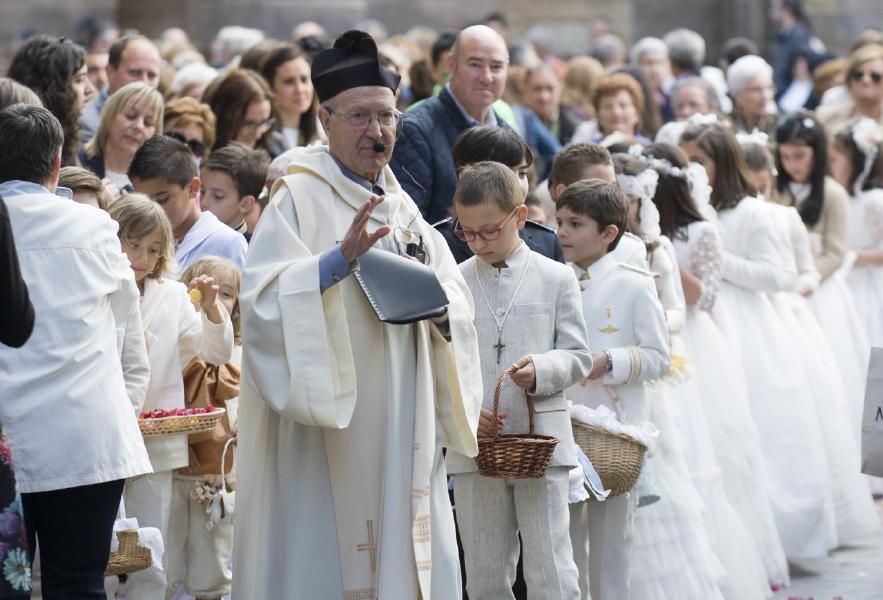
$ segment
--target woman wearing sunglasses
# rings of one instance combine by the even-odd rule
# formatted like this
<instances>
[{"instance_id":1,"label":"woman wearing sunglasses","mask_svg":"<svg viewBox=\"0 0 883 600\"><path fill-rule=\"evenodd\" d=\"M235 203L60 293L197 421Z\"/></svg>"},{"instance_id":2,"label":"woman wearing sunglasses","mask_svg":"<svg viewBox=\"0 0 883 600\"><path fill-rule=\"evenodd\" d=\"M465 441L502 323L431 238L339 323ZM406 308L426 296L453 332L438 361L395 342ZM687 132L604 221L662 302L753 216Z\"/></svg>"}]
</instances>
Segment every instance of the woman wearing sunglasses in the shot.
<instances>
[{"instance_id":1,"label":"woman wearing sunglasses","mask_svg":"<svg viewBox=\"0 0 883 600\"><path fill-rule=\"evenodd\" d=\"M868 117L883 127L883 45L873 43L858 48L849 55L846 76L846 85L850 99L840 104L819 107L816 115L818 120L823 123L830 137L855 117Z\"/></svg>"},{"instance_id":2,"label":"woman wearing sunglasses","mask_svg":"<svg viewBox=\"0 0 883 600\"><path fill-rule=\"evenodd\" d=\"M165 105L164 128L165 135L172 137L187 145L197 162L206 156L208 148L214 145L216 134L216 119L210 107L191 97L182 97L170 101Z\"/></svg>"}]
</instances>

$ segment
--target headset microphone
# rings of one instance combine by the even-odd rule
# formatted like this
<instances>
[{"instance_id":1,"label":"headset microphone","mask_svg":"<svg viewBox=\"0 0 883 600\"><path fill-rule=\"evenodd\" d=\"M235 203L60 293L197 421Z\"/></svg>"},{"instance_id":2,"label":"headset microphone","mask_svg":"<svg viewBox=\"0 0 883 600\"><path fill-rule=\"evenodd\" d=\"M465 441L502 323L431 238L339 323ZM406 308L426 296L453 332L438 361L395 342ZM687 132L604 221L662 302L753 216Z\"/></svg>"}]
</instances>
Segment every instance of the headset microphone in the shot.
<instances>
[{"instance_id":1,"label":"headset microphone","mask_svg":"<svg viewBox=\"0 0 883 600\"><path fill-rule=\"evenodd\" d=\"M381 142L375 142L372 147L373 150L378 153L382 153L386 151L388 146L385 144Z\"/></svg>"}]
</instances>

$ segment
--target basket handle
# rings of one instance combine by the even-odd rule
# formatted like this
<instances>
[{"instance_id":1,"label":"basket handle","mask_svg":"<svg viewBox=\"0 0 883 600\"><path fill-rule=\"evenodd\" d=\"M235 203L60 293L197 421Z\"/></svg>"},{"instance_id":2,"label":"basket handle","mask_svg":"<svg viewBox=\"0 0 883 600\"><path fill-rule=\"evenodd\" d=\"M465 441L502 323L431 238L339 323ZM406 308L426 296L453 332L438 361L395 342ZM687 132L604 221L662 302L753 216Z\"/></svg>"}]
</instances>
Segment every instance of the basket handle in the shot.
<instances>
[{"instance_id":1,"label":"basket handle","mask_svg":"<svg viewBox=\"0 0 883 600\"><path fill-rule=\"evenodd\" d=\"M494 441L498 434L498 429L497 425L498 419L499 402L503 386L506 378L511 376L516 370L513 366L501 373L495 388L493 405ZM525 393L529 416L529 435L533 435L535 430L534 417L535 412L533 402L530 394Z\"/></svg>"},{"instance_id":2,"label":"basket handle","mask_svg":"<svg viewBox=\"0 0 883 600\"><path fill-rule=\"evenodd\" d=\"M226 484L225 468L227 451L231 444L236 440L237 440L237 436L231 436L226 442L223 449L221 460L221 488L224 493L228 492Z\"/></svg>"}]
</instances>

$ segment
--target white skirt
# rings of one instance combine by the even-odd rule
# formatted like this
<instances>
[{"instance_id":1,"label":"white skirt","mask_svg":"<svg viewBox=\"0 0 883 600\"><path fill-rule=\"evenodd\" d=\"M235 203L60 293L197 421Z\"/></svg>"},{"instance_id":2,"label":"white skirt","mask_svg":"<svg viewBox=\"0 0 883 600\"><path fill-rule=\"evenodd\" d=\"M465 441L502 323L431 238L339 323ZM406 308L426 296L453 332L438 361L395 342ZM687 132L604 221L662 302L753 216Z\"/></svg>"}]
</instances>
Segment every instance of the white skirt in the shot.
<instances>
[{"instance_id":1,"label":"white skirt","mask_svg":"<svg viewBox=\"0 0 883 600\"><path fill-rule=\"evenodd\" d=\"M761 448L766 465L767 486L775 520L787 558L815 558L825 556L830 546L832 523L830 484L813 397L801 363L802 358L789 331L763 293L739 287L725 281L716 302L721 305L720 315L732 317L726 323L715 314L728 341L738 339L748 388L751 412L760 435Z\"/></svg>"},{"instance_id":2,"label":"white skirt","mask_svg":"<svg viewBox=\"0 0 883 600\"><path fill-rule=\"evenodd\" d=\"M725 600L719 586L725 579L724 570L711 548L705 521L703 517L704 505L690 474L685 457L687 446L672 418L672 403L678 401L671 396L672 389L667 383L657 382L647 387L651 410L651 420L660 432L658 443L651 458L656 491L660 498L656 503L636 509L630 575L630 596L644 600Z\"/></svg>"},{"instance_id":3,"label":"white skirt","mask_svg":"<svg viewBox=\"0 0 883 600\"><path fill-rule=\"evenodd\" d=\"M712 529L712 544L727 572L729 585L736 598L766 597L770 595L770 584L785 585L790 581L784 549L775 522L770 501L759 435L751 414L744 372L739 354L730 349L720 330L707 312L693 308L688 310L683 336L690 359L694 366L699 396L720 469L721 491L716 486L711 498L706 498L706 503L718 502L713 498L718 492L726 495L727 504L734 512L732 519L737 525L735 532L721 533L718 541Z\"/></svg>"},{"instance_id":4,"label":"white skirt","mask_svg":"<svg viewBox=\"0 0 883 600\"><path fill-rule=\"evenodd\" d=\"M804 348L805 370L813 392L831 484L835 529L835 546L858 541L880 530L880 523L866 478L861 475L859 447L848 422L848 402L842 376L824 333L804 298L796 294L777 294L774 301L781 314L788 311L792 318L791 327L796 330L795 339L799 339Z\"/></svg>"}]
</instances>

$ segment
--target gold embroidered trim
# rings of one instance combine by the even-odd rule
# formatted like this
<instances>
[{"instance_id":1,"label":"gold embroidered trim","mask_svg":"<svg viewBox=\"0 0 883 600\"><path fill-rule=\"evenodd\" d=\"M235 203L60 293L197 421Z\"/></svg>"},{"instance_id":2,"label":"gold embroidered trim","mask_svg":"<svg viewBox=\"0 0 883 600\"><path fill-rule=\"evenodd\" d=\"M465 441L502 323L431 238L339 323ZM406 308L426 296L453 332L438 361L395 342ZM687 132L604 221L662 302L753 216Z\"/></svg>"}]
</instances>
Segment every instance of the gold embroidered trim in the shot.
<instances>
[{"instance_id":1,"label":"gold embroidered trim","mask_svg":"<svg viewBox=\"0 0 883 600\"><path fill-rule=\"evenodd\" d=\"M377 591L373 588L366 588L357 590L345 591L344 594L344 600L377 600Z\"/></svg>"},{"instance_id":2,"label":"gold embroidered trim","mask_svg":"<svg viewBox=\"0 0 883 600\"><path fill-rule=\"evenodd\" d=\"M430 490L429 488L421 490L422 489L412 489L412 497L420 498L429 496L430 494Z\"/></svg>"},{"instance_id":3,"label":"gold embroidered trim","mask_svg":"<svg viewBox=\"0 0 883 600\"><path fill-rule=\"evenodd\" d=\"M423 517L418 517L414 522L412 530L412 537L414 542L426 542L431 540L431 516L425 516Z\"/></svg>"},{"instance_id":4,"label":"gold embroidered trim","mask_svg":"<svg viewBox=\"0 0 883 600\"><path fill-rule=\"evenodd\" d=\"M432 566L432 562L430 561L424 561L422 562L417 562L416 565L418 572L421 571L430 571Z\"/></svg>"}]
</instances>

